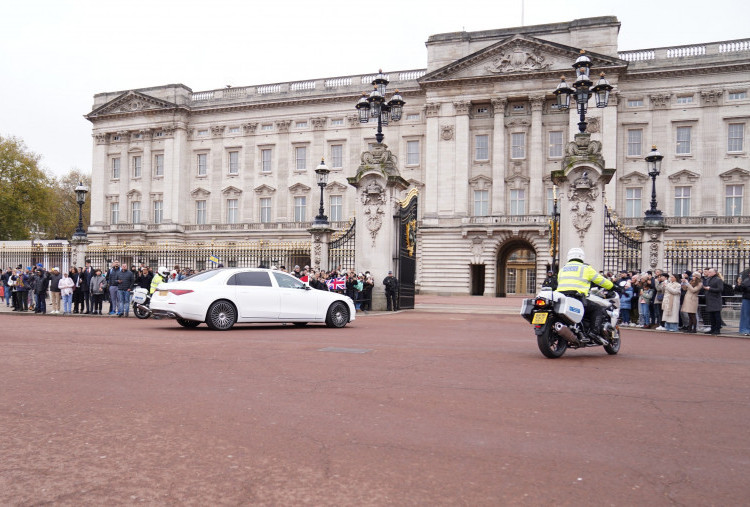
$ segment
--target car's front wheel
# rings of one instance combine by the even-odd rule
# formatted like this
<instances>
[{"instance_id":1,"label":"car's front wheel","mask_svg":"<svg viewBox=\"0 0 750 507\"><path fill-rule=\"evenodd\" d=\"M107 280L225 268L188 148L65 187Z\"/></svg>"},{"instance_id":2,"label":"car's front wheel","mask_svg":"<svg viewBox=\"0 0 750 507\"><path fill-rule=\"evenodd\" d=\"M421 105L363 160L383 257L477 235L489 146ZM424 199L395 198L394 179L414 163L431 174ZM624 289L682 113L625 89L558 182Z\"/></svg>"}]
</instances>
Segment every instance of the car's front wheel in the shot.
<instances>
[{"instance_id":1,"label":"car's front wheel","mask_svg":"<svg viewBox=\"0 0 750 507\"><path fill-rule=\"evenodd\" d=\"M235 323L237 319L237 310L231 302L224 300L220 300L211 304L207 313L206 323L210 329L223 331L231 328Z\"/></svg>"},{"instance_id":2,"label":"car's front wheel","mask_svg":"<svg viewBox=\"0 0 750 507\"><path fill-rule=\"evenodd\" d=\"M326 324L328 327L341 328L345 326L349 321L349 307L344 303L339 301L332 304L329 308L326 317Z\"/></svg>"}]
</instances>

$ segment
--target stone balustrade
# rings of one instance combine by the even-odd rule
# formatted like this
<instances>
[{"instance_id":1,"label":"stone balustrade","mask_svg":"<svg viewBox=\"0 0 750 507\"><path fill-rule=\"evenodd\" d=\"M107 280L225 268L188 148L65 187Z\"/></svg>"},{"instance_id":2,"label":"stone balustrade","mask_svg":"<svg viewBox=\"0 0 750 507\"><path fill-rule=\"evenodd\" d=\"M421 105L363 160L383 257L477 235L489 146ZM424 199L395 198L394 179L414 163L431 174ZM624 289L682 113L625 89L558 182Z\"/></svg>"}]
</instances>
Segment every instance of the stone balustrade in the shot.
<instances>
[{"instance_id":1,"label":"stone balustrade","mask_svg":"<svg viewBox=\"0 0 750 507\"><path fill-rule=\"evenodd\" d=\"M623 60L630 62L642 62L656 60L666 60L678 58L689 58L747 51L750 51L750 39L740 39L738 40L723 41L703 44L657 48L643 49L619 52L618 57Z\"/></svg>"}]
</instances>

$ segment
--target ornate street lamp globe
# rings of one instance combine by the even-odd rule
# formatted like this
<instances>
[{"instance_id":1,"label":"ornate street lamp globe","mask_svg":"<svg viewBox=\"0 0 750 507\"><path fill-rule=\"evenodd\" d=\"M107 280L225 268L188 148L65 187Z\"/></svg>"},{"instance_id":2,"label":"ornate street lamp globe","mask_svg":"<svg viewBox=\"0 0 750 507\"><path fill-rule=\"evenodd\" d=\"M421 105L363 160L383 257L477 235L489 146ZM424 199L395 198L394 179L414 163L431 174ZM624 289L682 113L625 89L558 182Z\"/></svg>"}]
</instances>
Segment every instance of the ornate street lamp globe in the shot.
<instances>
[{"instance_id":1,"label":"ornate street lamp globe","mask_svg":"<svg viewBox=\"0 0 750 507\"><path fill-rule=\"evenodd\" d=\"M597 107L602 108L607 107L608 103L609 93L613 88L610 84L605 78L604 72L600 73L600 78L596 85L592 88L595 98Z\"/></svg>"},{"instance_id":2,"label":"ornate street lamp globe","mask_svg":"<svg viewBox=\"0 0 750 507\"><path fill-rule=\"evenodd\" d=\"M405 103L397 88L390 101L387 103L390 109L390 113L392 120L397 122L401 119L403 106Z\"/></svg>"},{"instance_id":3,"label":"ornate street lamp globe","mask_svg":"<svg viewBox=\"0 0 750 507\"><path fill-rule=\"evenodd\" d=\"M389 85L389 80L385 76L382 71L380 68L376 78L371 83L376 87L379 92L381 96L385 96L387 87L388 83Z\"/></svg>"},{"instance_id":4,"label":"ornate street lamp globe","mask_svg":"<svg viewBox=\"0 0 750 507\"><path fill-rule=\"evenodd\" d=\"M367 94L363 93L361 97L355 106L358 111L359 115L359 119L360 123L368 123L370 114L370 104L368 101Z\"/></svg>"},{"instance_id":5,"label":"ornate street lamp globe","mask_svg":"<svg viewBox=\"0 0 750 507\"><path fill-rule=\"evenodd\" d=\"M83 185L83 183L79 181L78 185L75 189L76 196L76 200L79 205L83 205L86 199L86 195L89 191L87 187Z\"/></svg>"},{"instance_id":6,"label":"ornate street lamp globe","mask_svg":"<svg viewBox=\"0 0 750 507\"><path fill-rule=\"evenodd\" d=\"M648 171L650 176L654 177L659 175L660 173L661 164L663 157L654 145L649 153L645 158L648 165Z\"/></svg>"},{"instance_id":7,"label":"ornate street lamp globe","mask_svg":"<svg viewBox=\"0 0 750 507\"><path fill-rule=\"evenodd\" d=\"M575 93L575 90L568 86L565 80L564 76L561 76L561 81L553 93L556 97L556 108L560 110L567 110L570 105L570 98L571 94Z\"/></svg>"},{"instance_id":8,"label":"ornate street lamp globe","mask_svg":"<svg viewBox=\"0 0 750 507\"><path fill-rule=\"evenodd\" d=\"M325 164L324 159L321 159L321 163L316 167L315 172L317 176L317 183L324 188L327 184L330 171L328 167Z\"/></svg>"}]
</instances>

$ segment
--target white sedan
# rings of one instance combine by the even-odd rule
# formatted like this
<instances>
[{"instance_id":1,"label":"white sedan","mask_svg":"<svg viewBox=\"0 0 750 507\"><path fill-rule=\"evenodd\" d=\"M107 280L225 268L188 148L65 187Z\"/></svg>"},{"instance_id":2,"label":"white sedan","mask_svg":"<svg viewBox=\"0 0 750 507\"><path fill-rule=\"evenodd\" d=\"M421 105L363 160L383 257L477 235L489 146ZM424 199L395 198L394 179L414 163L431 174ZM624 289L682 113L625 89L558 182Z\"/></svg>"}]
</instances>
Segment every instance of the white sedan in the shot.
<instances>
[{"instance_id":1,"label":"white sedan","mask_svg":"<svg viewBox=\"0 0 750 507\"><path fill-rule=\"evenodd\" d=\"M355 320L355 307L351 298L337 293L313 289L305 283L290 275L276 270L245 268L224 268L199 273L177 282L159 284L151 299L150 307L155 317L175 318L182 327L195 327L204 321L212 330L228 330L236 323L276 323L289 322L299 326L312 322L325 322L328 327L340 328Z\"/></svg>"}]
</instances>

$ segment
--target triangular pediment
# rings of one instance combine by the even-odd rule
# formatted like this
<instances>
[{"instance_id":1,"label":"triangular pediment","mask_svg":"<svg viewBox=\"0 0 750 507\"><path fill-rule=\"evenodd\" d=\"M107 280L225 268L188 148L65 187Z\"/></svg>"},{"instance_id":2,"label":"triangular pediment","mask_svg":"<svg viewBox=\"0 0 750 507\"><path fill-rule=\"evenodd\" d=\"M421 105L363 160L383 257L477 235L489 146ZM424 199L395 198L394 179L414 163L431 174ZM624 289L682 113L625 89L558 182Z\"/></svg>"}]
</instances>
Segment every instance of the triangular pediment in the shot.
<instances>
[{"instance_id":1,"label":"triangular pediment","mask_svg":"<svg viewBox=\"0 0 750 507\"><path fill-rule=\"evenodd\" d=\"M734 168L720 174L719 176L724 182L731 183L740 183L746 181L750 178L750 172L746 170L739 168Z\"/></svg>"},{"instance_id":2,"label":"triangular pediment","mask_svg":"<svg viewBox=\"0 0 750 507\"><path fill-rule=\"evenodd\" d=\"M338 182L333 181L335 182L329 183L326 187L326 191L335 192L342 192L346 191L349 187Z\"/></svg>"},{"instance_id":3,"label":"triangular pediment","mask_svg":"<svg viewBox=\"0 0 750 507\"><path fill-rule=\"evenodd\" d=\"M253 188L257 195L263 196L267 196L272 194L275 193L276 189L265 184L262 184L257 187Z\"/></svg>"},{"instance_id":4,"label":"triangular pediment","mask_svg":"<svg viewBox=\"0 0 750 507\"><path fill-rule=\"evenodd\" d=\"M639 184L643 184L648 181L648 176L644 174L637 171L633 171L621 177L620 176L619 181L624 184L632 184L636 183Z\"/></svg>"},{"instance_id":5,"label":"triangular pediment","mask_svg":"<svg viewBox=\"0 0 750 507\"><path fill-rule=\"evenodd\" d=\"M136 91L131 90L124 93L112 100L98 107L85 116L88 120L105 116L127 114L137 114L154 111L165 110L172 110L178 107L177 104L150 96Z\"/></svg>"},{"instance_id":6,"label":"triangular pediment","mask_svg":"<svg viewBox=\"0 0 750 507\"><path fill-rule=\"evenodd\" d=\"M311 187L308 186L301 183L295 183L295 184L289 187L289 191L292 193L300 194L301 193L306 193L310 191Z\"/></svg>"},{"instance_id":7,"label":"triangular pediment","mask_svg":"<svg viewBox=\"0 0 750 507\"><path fill-rule=\"evenodd\" d=\"M540 39L522 34L516 34L434 71L419 79L422 84L433 82L509 76L517 77L537 73L552 73L556 75L564 74L574 79L572 64L580 55L580 48L573 47ZM600 70L605 69L625 68L628 63L620 59L596 53L586 52L592 62L592 69Z\"/></svg>"},{"instance_id":8,"label":"triangular pediment","mask_svg":"<svg viewBox=\"0 0 750 507\"><path fill-rule=\"evenodd\" d=\"M242 194L242 190L234 186L229 185L221 191L222 194L227 195L238 195Z\"/></svg>"},{"instance_id":9,"label":"triangular pediment","mask_svg":"<svg viewBox=\"0 0 750 507\"><path fill-rule=\"evenodd\" d=\"M412 178L406 181L409 185L409 188L415 188L419 190L423 188L425 185L422 181Z\"/></svg>"},{"instance_id":10,"label":"triangular pediment","mask_svg":"<svg viewBox=\"0 0 750 507\"><path fill-rule=\"evenodd\" d=\"M667 177L673 183L692 183L700 179L700 175L694 172L687 170L681 170Z\"/></svg>"},{"instance_id":11,"label":"triangular pediment","mask_svg":"<svg viewBox=\"0 0 750 507\"><path fill-rule=\"evenodd\" d=\"M195 189L189 194L194 198L205 198L209 196L211 192L203 188L200 187Z\"/></svg>"},{"instance_id":12,"label":"triangular pediment","mask_svg":"<svg viewBox=\"0 0 750 507\"><path fill-rule=\"evenodd\" d=\"M474 177L469 180L469 184L473 189L478 190L485 190L491 188L492 184L492 178L481 174Z\"/></svg>"}]
</instances>

